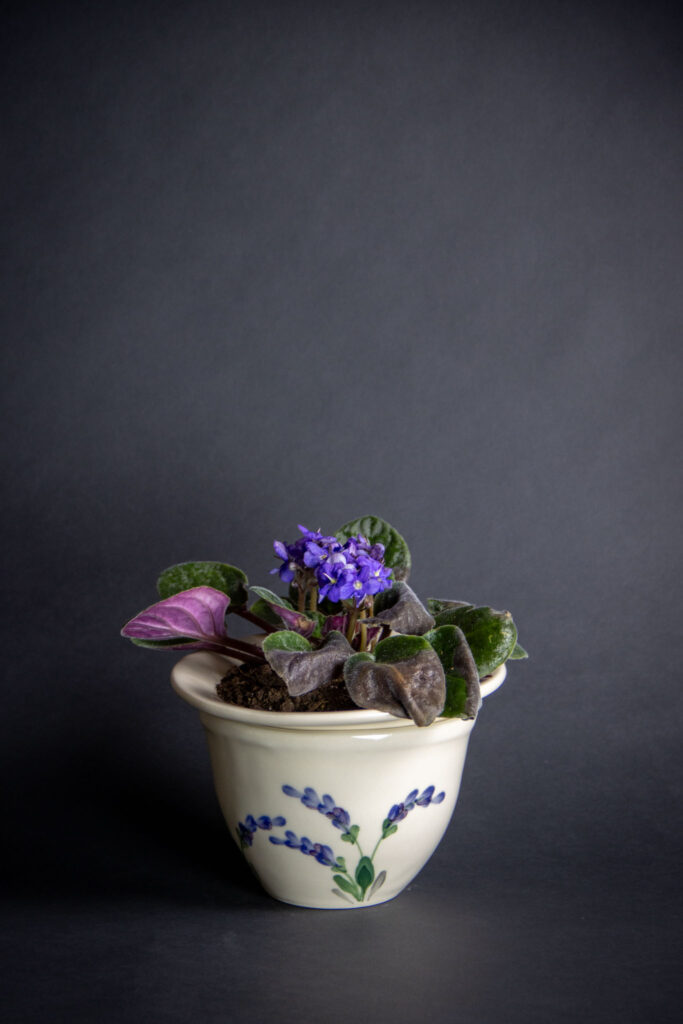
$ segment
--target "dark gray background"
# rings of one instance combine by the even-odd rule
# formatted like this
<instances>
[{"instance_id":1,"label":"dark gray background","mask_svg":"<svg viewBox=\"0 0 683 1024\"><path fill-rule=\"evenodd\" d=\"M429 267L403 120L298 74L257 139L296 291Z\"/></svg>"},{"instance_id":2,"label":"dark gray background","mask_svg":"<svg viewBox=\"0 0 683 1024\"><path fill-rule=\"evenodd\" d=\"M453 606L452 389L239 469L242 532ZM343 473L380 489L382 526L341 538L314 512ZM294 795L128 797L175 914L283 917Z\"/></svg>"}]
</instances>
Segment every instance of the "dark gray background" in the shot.
<instances>
[{"instance_id":1,"label":"dark gray background","mask_svg":"<svg viewBox=\"0 0 683 1024\"><path fill-rule=\"evenodd\" d=\"M3 774L8 853L4 1016L13 1022L323 1020L510 1022L663 1021L678 1019L680 856L680 481L677 453L681 369L680 54L675 5L574 3L58 4L25 8L5 22L2 267L5 525ZM273 538L293 539L298 521L328 530L366 511L382 514L404 533L413 551L415 590L512 608L532 660L512 665L506 686L486 704L474 733L455 821L428 867L397 901L354 915L288 909L261 894L234 849L215 802L199 722L167 685L173 657L138 651L117 636L123 622L153 600L157 572L188 558L225 559L265 583Z\"/></svg>"}]
</instances>

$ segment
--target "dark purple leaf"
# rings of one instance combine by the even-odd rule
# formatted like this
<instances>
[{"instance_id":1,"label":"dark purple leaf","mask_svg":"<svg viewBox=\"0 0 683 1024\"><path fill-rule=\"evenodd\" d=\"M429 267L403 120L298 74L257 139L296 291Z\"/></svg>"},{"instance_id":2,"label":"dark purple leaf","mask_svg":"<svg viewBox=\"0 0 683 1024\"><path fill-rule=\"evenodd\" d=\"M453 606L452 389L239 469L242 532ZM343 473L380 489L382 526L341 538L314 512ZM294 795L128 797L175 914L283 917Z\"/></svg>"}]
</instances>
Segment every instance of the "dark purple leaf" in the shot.
<instances>
[{"instance_id":1,"label":"dark purple leaf","mask_svg":"<svg viewBox=\"0 0 683 1024\"><path fill-rule=\"evenodd\" d=\"M375 598L375 615L367 619L368 623L390 626L392 630L401 633L415 635L421 635L434 627L435 620L405 581L399 581L390 588L379 594Z\"/></svg>"},{"instance_id":2,"label":"dark purple leaf","mask_svg":"<svg viewBox=\"0 0 683 1024\"><path fill-rule=\"evenodd\" d=\"M320 648L309 652L270 648L264 643L264 651L267 661L273 669L284 681L290 694L294 697L310 692L330 682L349 656L353 654L353 649L341 633L335 631L328 634Z\"/></svg>"}]
</instances>

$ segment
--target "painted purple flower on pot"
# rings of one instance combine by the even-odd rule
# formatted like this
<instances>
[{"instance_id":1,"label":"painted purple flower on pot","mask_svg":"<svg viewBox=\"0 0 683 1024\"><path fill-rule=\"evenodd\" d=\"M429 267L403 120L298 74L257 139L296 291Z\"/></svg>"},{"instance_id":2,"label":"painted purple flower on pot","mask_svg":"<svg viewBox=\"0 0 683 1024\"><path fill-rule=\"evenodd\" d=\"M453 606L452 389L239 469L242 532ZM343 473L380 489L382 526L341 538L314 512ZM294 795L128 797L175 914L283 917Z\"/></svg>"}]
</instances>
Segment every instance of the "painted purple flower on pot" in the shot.
<instances>
[{"instance_id":1,"label":"painted purple flower on pot","mask_svg":"<svg viewBox=\"0 0 683 1024\"><path fill-rule=\"evenodd\" d=\"M387 875L386 869L376 873L375 859L382 842L397 832L399 824L415 806L425 807L443 802L445 795L444 790L434 797L435 786L430 785L420 793L418 789L412 790L401 804L393 805L381 828L381 832L370 855L364 853L359 839L360 829L358 825L352 825L349 813L337 804L330 794L319 795L313 787L307 786L301 789L285 783L281 788L286 796L299 800L303 806L324 815L333 826L342 832L341 840L356 847L358 859L354 870L346 864L346 858L335 854L330 846L300 835L288 828L283 835L272 835L268 837L271 844L288 848L312 857L320 864L336 872L333 879L337 886L331 891L345 901L352 897L358 903L370 898L385 882ZM243 822L239 822L236 831L242 851L252 846L254 836L259 829L269 831L274 827L283 827L286 823L284 817L271 818L264 816L258 819L249 814Z\"/></svg>"}]
</instances>

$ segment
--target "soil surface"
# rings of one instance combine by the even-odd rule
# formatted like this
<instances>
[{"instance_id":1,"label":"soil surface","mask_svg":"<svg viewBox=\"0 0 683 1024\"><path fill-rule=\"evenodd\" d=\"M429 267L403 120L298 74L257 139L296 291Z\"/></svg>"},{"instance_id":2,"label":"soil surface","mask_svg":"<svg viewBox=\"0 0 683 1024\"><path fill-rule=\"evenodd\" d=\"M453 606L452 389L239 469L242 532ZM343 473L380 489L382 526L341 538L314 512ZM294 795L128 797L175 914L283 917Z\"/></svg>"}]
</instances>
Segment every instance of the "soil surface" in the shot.
<instances>
[{"instance_id":1,"label":"soil surface","mask_svg":"<svg viewBox=\"0 0 683 1024\"><path fill-rule=\"evenodd\" d=\"M348 693L342 677L334 679L329 683L307 694L297 697L290 696L284 683L267 664L244 664L231 669L217 686L217 694L221 700L243 707L264 710L290 712L316 712L358 710Z\"/></svg>"}]
</instances>

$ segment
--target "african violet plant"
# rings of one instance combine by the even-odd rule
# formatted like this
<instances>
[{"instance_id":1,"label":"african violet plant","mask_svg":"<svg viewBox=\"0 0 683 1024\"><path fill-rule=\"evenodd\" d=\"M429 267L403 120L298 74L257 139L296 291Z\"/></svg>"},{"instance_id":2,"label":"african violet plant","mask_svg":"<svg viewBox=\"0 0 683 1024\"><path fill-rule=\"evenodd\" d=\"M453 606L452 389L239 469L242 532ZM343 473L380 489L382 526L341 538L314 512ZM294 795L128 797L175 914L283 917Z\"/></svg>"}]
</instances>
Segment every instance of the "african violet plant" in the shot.
<instances>
[{"instance_id":1,"label":"african violet plant","mask_svg":"<svg viewBox=\"0 0 683 1024\"><path fill-rule=\"evenodd\" d=\"M243 570L220 562L186 562L164 570L156 583L161 600L136 616L122 629L122 635L145 648L187 651L203 649L227 654L247 663L268 663L294 698L324 686L342 673L350 696L359 708L369 708L412 719L419 727L431 724L437 716L475 718L481 701L479 681L507 660L527 657L517 641L517 631L510 613L461 601L428 599L426 607L407 584L412 562L406 542L394 528L378 517L368 516L349 521L333 537L299 526L302 536L292 544L274 541L274 551L281 564L272 570L288 588L287 596L279 596L267 588L249 585ZM232 614L246 619L267 634L260 646L232 636L228 630ZM249 608L249 589L257 598Z\"/></svg>"}]
</instances>

